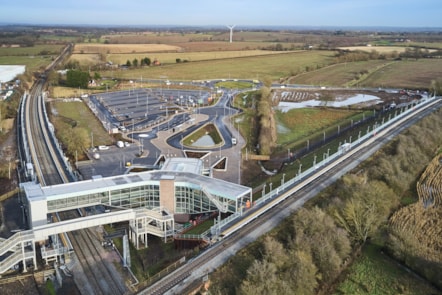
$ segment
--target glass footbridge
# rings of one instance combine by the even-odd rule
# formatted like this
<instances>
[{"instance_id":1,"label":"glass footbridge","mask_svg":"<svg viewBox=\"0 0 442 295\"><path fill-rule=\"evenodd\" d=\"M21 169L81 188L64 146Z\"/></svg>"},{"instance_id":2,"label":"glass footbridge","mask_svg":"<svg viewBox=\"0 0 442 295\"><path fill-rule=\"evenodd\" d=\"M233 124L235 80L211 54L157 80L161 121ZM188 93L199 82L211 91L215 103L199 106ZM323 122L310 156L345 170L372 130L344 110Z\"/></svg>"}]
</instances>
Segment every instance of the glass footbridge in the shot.
<instances>
[{"instance_id":1,"label":"glass footbridge","mask_svg":"<svg viewBox=\"0 0 442 295\"><path fill-rule=\"evenodd\" d=\"M209 213L216 211L226 213L241 213L247 202L252 202L252 189L248 187L202 175L203 164L200 159L178 158L166 159L161 170L149 171L103 178L99 176L89 180L49 186L43 186L33 182L21 183L22 192L25 196L24 211L28 218L30 230L18 232L6 240L0 240L0 252L5 253L9 252L13 254L0 261L0 273L19 262L31 259L35 260L35 243L47 239L49 236L85 228L124 221L129 221L129 238L138 249L141 244L147 245L147 235L154 235L166 239L175 235L175 219L177 215L186 216ZM107 209L102 213L54 223L50 223L52 214L63 211L98 206L103 206Z\"/></svg>"}]
</instances>

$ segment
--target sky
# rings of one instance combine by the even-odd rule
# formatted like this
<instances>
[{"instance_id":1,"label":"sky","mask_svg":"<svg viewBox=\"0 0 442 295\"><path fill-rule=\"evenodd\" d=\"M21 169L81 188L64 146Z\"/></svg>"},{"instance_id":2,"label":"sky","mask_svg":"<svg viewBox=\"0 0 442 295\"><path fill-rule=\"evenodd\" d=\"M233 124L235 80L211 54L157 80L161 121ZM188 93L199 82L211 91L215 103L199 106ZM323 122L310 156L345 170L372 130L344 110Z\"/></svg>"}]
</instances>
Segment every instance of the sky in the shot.
<instances>
[{"instance_id":1,"label":"sky","mask_svg":"<svg viewBox=\"0 0 442 295\"><path fill-rule=\"evenodd\" d=\"M166 0L162 1L140 0L1 0L0 11L0 23L28 24L87 25L120 25L139 26L162 25L203 26L235 25L239 26L307 26L320 27L324 26L341 27L421 27L442 28L442 20L440 14L442 10L442 0L436 0L265 0Z\"/></svg>"}]
</instances>

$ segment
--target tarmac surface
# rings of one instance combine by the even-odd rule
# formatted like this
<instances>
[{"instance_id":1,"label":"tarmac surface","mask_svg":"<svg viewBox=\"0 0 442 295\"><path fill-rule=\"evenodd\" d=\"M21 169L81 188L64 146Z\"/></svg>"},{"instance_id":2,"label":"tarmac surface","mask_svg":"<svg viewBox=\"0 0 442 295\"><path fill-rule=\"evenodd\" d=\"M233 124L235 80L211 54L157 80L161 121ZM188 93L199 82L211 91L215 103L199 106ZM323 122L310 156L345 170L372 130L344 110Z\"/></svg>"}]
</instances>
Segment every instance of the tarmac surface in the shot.
<instances>
[{"instance_id":1,"label":"tarmac surface","mask_svg":"<svg viewBox=\"0 0 442 295\"><path fill-rule=\"evenodd\" d=\"M151 127L132 133L127 133L123 134L126 141L130 142L130 146L120 148L116 146L111 146L106 150L97 150L89 152L90 160L86 161L78 162L77 165L84 179L91 179L93 176L98 175L105 177L123 174L128 172L132 167L153 167L162 155L166 158L179 157L186 157L186 151L191 151L208 152L202 159L205 168L209 168L213 177L235 183L239 183L240 171L241 147L244 143L243 138L239 136L236 129L233 130L227 115L223 117L224 128L229 129L230 134L234 134L237 139L237 145L227 144L219 148L200 148L190 149L182 147L181 149L173 146L168 143L168 139L173 136L178 137L190 133L188 129L195 129L209 120L209 115L201 114L191 114L190 119L182 124L161 130L156 126ZM214 165L224 158L226 159L226 169L213 169ZM94 159L93 154L99 153L100 159ZM176 116L183 116L180 113ZM226 142L231 139L224 139Z\"/></svg>"}]
</instances>

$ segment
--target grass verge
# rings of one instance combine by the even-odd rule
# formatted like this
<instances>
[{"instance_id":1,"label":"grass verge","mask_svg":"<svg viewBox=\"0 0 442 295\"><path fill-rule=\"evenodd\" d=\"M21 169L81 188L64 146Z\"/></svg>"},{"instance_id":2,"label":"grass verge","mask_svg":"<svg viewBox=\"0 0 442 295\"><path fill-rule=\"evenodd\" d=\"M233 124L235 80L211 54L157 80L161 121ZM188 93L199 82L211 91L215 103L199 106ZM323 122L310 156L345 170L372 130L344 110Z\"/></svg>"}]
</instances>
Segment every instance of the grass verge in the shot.
<instances>
[{"instance_id":1,"label":"grass verge","mask_svg":"<svg viewBox=\"0 0 442 295\"><path fill-rule=\"evenodd\" d=\"M335 291L334 295L361 294L403 294L407 295L430 294L440 294L437 290L428 285L428 283L424 281L396 262L391 259L382 252L379 246L372 244L368 244L363 248L361 256L350 266L346 279L339 284Z\"/></svg>"}]
</instances>

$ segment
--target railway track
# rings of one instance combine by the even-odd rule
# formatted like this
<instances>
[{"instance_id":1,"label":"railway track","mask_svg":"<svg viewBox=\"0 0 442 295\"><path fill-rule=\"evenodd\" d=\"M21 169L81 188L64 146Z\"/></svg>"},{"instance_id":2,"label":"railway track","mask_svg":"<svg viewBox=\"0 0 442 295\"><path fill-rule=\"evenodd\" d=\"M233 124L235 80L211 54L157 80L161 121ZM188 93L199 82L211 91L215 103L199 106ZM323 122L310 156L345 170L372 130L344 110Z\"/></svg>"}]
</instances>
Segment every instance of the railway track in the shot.
<instances>
[{"instance_id":1,"label":"railway track","mask_svg":"<svg viewBox=\"0 0 442 295\"><path fill-rule=\"evenodd\" d=\"M94 236L90 229L86 229L69 233L68 235L74 247L77 259L81 265L88 282L84 285L82 287L85 293L90 294L116 295L128 293L128 291L124 283L120 277L116 275L116 270L111 268L114 266L107 265L101 255L103 250L102 247ZM78 216L74 216L74 211L64 212L65 217L78 218Z\"/></svg>"},{"instance_id":2,"label":"railway track","mask_svg":"<svg viewBox=\"0 0 442 295\"><path fill-rule=\"evenodd\" d=\"M51 185L63 183L69 181L59 162L48 134L48 131L45 125L45 121L43 107L44 102L41 94L44 86L45 80L39 79L31 90L25 108L25 112L27 136L30 147L31 156L33 160L37 181L43 185Z\"/></svg>"},{"instance_id":3,"label":"railway track","mask_svg":"<svg viewBox=\"0 0 442 295\"><path fill-rule=\"evenodd\" d=\"M26 137L29 144L30 152L37 180L43 186L65 183L70 181L65 168L61 162L50 136L50 131L48 126L44 109L44 99L42 95L46 81L45 77L47 73L51 69L68 54L70 47L69 45L58 58L51 65L47 67L45 73L34 84L26 101L24 114L25 116ZM88 229L74 232L68 234L79 262L81 270L77 274L85 273L84 279L78 289L86 290L84 294L124 294L128 292L123 280L119 276L115 269L111 269L114 265L107 265L103 260L101 255L103 248L93 236ZM77 218L80 216L70 216L63 213L60 215L61 219Z\"/></svg>"},{"instance_id":4,"label":"railway track","mask_svg":"<svg viewBox=\"0 0 442 295\"><path fill-rule=\"evenodd\" d=\"M180 284L185 284L190 278L195 270L200 270L200 277L209 272L210 267L207 266L209 262L223 256L230 255L235 252L231 248L238 243L247 244L251 239L249 234L259 229L264 233L262 229L270 219L275 218L281 220L290 214L286 209L292 207L296 204L302 204L309 199L315 196L318 192L332 183L339 177L355 167L364 160L382 145L388 142L402 131L433 111L433 110L441 107L442 103L439 99L433 106L410 118L405 119L395 126L386 130L384 135L376 137L369 145L362 146L355 152L350 154L343 160L338 162L325 172L318 176L312 175L307 177L303 186L294 193L289 192L300 183L296 183L290 188L286 188L286 192L289 196L261 214L254 216L257 212L245 215L244 219L249 220L236 230L234 225L222 232L226 233L231 229L235 229L230 232L226 238L210 247L204 252L161 280L150 287L144 290L139 294L180 294L178 293L171 293L170 289ZM280 213L286 211L286 216Z\"/></svg>"}]
</instances>

